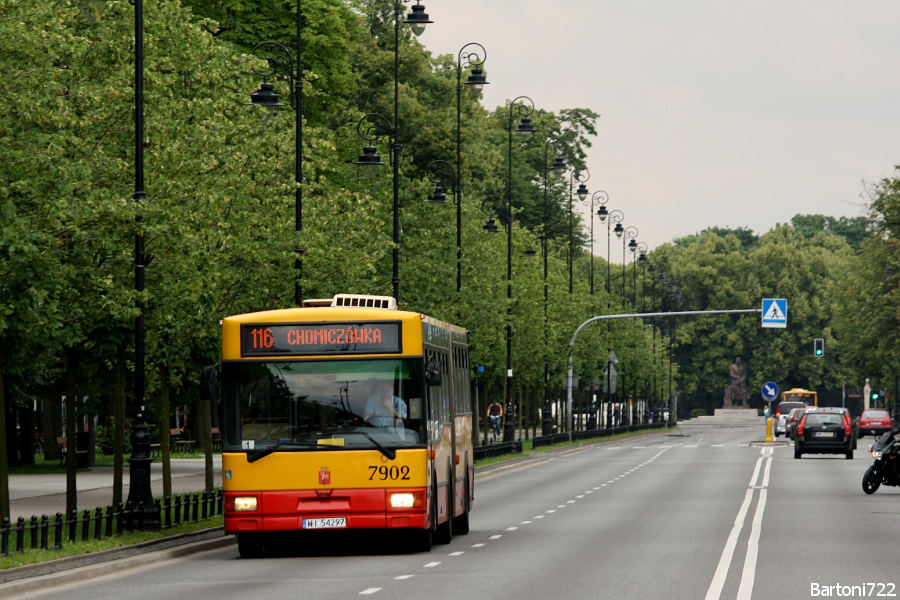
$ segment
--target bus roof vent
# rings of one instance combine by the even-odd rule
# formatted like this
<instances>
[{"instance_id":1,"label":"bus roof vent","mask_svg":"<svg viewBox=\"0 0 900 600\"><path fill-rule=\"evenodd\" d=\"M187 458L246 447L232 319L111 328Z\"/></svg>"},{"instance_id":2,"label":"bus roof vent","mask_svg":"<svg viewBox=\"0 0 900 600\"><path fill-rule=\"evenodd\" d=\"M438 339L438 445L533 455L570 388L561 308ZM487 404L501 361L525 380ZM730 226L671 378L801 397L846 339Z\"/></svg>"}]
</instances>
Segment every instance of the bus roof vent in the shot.
<instances>
[{"instance_id":1,"label":"bus roof vent","mask_svg":"<svg viewBox=\"0 0 900 600\"><path fill-rule=\"evenodd\" d=\"M302 301L302 305L304 308L321 307L331 307L333 303L333 299L307 299Z\"/></svg>"},{"instance_id":2,"label":"bus roof vent","mask_svg":"<svg viewBox=\"0 0 900 600\"><path fill-rule=\"evenodd\" d=\"M398 309L396 301L393 297L349 294L339 294L334 296L331 305L335 307L356 307L379 308L394 310Z\"/></svg>"}]
</instances>

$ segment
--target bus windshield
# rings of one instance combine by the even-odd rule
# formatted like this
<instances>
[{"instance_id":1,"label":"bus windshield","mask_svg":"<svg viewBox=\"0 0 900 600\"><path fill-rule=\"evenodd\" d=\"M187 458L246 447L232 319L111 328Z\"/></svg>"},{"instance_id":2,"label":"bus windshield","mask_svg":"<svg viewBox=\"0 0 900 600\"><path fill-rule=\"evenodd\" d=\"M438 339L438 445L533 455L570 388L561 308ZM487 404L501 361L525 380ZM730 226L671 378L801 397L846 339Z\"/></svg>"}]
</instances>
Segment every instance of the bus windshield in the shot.
<instances>
[{"instance_id":1,"label":"bus windshield","mask_svg":"<svg viewBox=\"0 0 900 600\"><path fill-rule=\"evenodd\" d=\"M295 362L289 361L227 363L223 364L224 422L223 442L226 450L258 450L277 446L286 450L307 450L422 446L426 439L426 421L421 378L422 368L421 359L397 360L352 360Z\"/></svg>"}]
</instances>

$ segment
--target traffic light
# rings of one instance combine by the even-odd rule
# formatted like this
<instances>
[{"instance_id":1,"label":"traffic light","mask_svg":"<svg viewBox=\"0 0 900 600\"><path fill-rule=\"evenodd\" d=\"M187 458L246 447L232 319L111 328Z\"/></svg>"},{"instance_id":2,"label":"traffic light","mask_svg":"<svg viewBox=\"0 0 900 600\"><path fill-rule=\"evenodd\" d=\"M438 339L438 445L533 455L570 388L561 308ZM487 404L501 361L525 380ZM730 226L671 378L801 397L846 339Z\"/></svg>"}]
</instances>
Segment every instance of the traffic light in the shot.
<instances>
[{"instance_id":1,"label":"traffic light","mask_svg":"<svg viewBox=\"0 0 900 600\"><path fill-rule=\"evenodd\" d=\"M871 391L871 405L874 406L877 402L879 400L880 396L879 392L875 391Z\"/></svg>"},{"instance_id":2,"label":"traffic light","mask_svg":"<svg viewBox=\"0 0 900 600\"><path fill-rule=\"evenodd\" d=\"M820 358L824 356L824 338L814 338L814 355L816 358Z\"/></svg>"}]
</instances>

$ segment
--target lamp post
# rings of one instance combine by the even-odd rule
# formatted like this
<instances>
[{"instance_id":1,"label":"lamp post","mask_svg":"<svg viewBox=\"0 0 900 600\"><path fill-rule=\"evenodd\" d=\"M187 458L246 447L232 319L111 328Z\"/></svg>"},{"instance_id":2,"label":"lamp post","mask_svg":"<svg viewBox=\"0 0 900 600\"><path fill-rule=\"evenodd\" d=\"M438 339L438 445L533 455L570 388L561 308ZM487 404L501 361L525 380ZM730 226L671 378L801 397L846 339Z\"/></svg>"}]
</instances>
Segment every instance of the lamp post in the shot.
<instances>
[{"instance_id":1,"label":"lamp post","mask_svg":"<svg viewBox=\"0 0 900 600\"><path fill-rule=\"evenodd\" d=\"M589 179L590 175L586 168L583 174L573 169L569 179L569 204L568 208L569 216L569 248L570 248L568 265L569 273L569 293L573 294L573 271L574 255L573 222L574 218L573 213L573 195L572 191L575 180L579 181L579 186L576 193L581 201L585 200L589 193L585 183Z\"/></svg>"},{"instance_id":2,"label":"lamp post","mask_svg":"<svg viewBox=\"0 0 900 600\"><path fill-rule=\"evenodd\" d=\"M591 238L590 249L591 258L590 273L590 292L593 297L594 293L594 274L593 253L594 231L594 205L598 204L597 216L600 216L601 209L604 215L600 218L602 223L608 214L605 206L609 199L609 194L602 190L600 190L592 194L590 208L591 221L590 234Z\"/></svg>"},{"instance_id":3,"label":"lamp post","mask_svg":"<svg viewBox=\"0 0 900 600\"><path fill-rule=\"evenodd\" d=\"M374 144L382 135L388 135L390 140L390 159L393 170L393 211L392 287L395 300L400 303L399 287L399 157L400 145L398 140L399 126L399 32L403 6L409 0L397 0L394 5L394 113L393 123L379 113L368 113L359 122L357 128L360 137ZM409 24L413 33L418 37L422 34L427 24L432 23L425 12L425 8L417 1L403 22ZM353 163L366 167L372 167L384 165L377 153L375 146L364 146L362 156ZM362 124L367 121L371 122L363 134Z\"/></svg>"},{"instance_id":4,"label":"lamp post","mask_svg":"<svg viewBox=\"0 0 900 600\"><path fill-rule=\"evenodd\" d=\"M625 309L627 300L625 278L626 280L626 256L625 252L626 246L626 241L630 240L630 241L634 242L634 238L638 235L638 230L635 226L630 226L624 230L621 236L620 236L623 242L623 261L622 270L623 274L622 283L622 297L623 309Z\"/></svg>"},{"instance_id":5,"label":"lamp post","mask_svg":"<svg viewBox=\"0 0 900 600\"><path fill-rule=\"evenodd\" d=\"M284 105L279 100L272 83L267 80L271 78L286 77L294 91L290 104L295 111L295 186L295 231L299 233L302 229L302 106L301 39L301 0L298 0L297 17L297 45L296 52L297 60L295 69L293 56L287 47L276 41L265 41L258 44L252 50L253 55L262 50L272 53L265 57L270 69L262 71L253 68L254 72L263 78L260 89L251 95L251 105L273 110ZM294 299L295 305L302 306L302 259L304 250L296 246Z\"/></svg>"},{"instance_id":6,"label":"lamp post","mask_svg":"<svg viewBox=\"0 0 900 600\"><path fill-rule=\"evenodd\" d=\"M143 523L143 530L155 530L160 528L160 514L153 500L150 482L150 449L151 439L144 419L145 369L145 350L144 305L143 301L145 260L144 241L142 230L142 217L138 213L134 247L136 306L138 314L135 319L135 399L136 413L132 431L132 455L129 459L129 471L130 483L127 501L132 508L131 518ZM144 149L143 26L143 0L134 0L135 14L135 190L133 198L138 205L147 197L144 187Z\"/></svg>"},{"instance_id":7,"label":"lamp post","mask_svg":"<svg viewBox=\"0 0 900 600\"><path fill-rule=\"evenodd\" d=\"M429 180L435 184L435 188L425 201L430 203L439 204L444 204L449 202L444 194L444 188L448 183L454 187L458 187L457 178L456 173L450 163L446 161L438 159L431 162L427 167Z\"/></svg>"},{"instance_id":8,"label":"lamp post","mask_svg":"<svg viewBox=\"0 0 900 600\"><path fill-rule=\"evenodd\" d=\"M543 265L544 319L544 334L545 345L544 368L544 403L542 411L542 435L548 435L552 433L553 422L550 404L549 375L549 355L547 351L549 336L548 308L549 304L547 231L549 219L549 168L558 173L564 170L566 166L557 146L562 136L555 137L549 136L545 142L543 162L544 166L544 192L542 224L543 228L541 238ZM548 151L552 146L557 155L552 164L548 168Z\"/></svg>"},{"instance_id":9,"label":"lamp post","mask_svg":"<svg viewBox=\"0 0 900 600\"><path fill-rule=\"evenodd\" d=\"M455 197L457 213L456 227L457 241L457 277L456 290L458 294L461 290L462 254L462 209L461 194L462 190L461 179L462 172L461 157L461 97L463 86L467 84L476 96L481 94L484 85L488 84L484 76L482 67L486 58L486 51L482 45L473 42L465 45L460 49L457 59L457 84L456 88L457 100L456 162L455 191ZM464 84L461 79L463 70L471 67L472 71Z\"/></svg>"},{"instance_id":10,"label":"lamp post","mask_svg":"<svg viewBox=\"0 0 900 600\"><path fill-rule=\"evenodd\" d=\"M637 261L641 264L642 272L642 295L641 312L646 312L645 292L646 268L649 260L646 254L648 247L646 243L640 242L637 246L640 253Z\"/></svg>"},{"instance_id":11,"label":"lamp post","mask_svg":"<svg viewBox=\"0 0 900 600\"><path fill-rule=\"evenodd\" d=\"M506 329L507 339L507 376L506 403L503 442L513 441L514 433L514 424L512 414L512 394L511 390L512 380L512 334L511 321L512 317L511 304L511 281L512 245L508 242L507 249L508 279L507 292L507 325ZM503 199L495 195L491 195L483 200L481 210L490 217L482 229L488 233L495 233L499 232L494 219L494 215L499 217L504 211L502 207ZM511 230L512 216L511 207L507 199L506 212L507 235L511 240Z\"/></svg>"},{"instance_id":12,"label":"lamp post","mask_svg":"<svg viewBox=\"0 0 900 600\"><path fill-rule=\"evenodd\" d=\"M615 227L614 231L617 237L621 237L624 230L621 224L624 219L624 213L620 210L615 210L608 212L604 202L603 202L597 212L602 224L608 217L607 226L607 238L608 242L607 253L607 268L606 289L608 297L608 308L610 307L611 281L611 255L610 238L611 240L610 230L613 223L615 223Z\"/></svg>"}]
</instances>

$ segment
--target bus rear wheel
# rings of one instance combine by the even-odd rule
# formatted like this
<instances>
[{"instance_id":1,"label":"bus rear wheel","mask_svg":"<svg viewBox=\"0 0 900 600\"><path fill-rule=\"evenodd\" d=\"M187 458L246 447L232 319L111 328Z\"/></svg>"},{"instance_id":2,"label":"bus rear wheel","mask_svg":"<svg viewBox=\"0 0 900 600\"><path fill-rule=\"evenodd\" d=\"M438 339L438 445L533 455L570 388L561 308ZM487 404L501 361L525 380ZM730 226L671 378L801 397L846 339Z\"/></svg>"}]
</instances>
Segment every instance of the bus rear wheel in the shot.
<instances>
[{"instance_id":1,"label":"bus rear wheel","mask_svg":"<svg viewBox=\"0 0 900 600\"><path fill-rule=\"evenodd\" d=\"M458 516L453 519L453 532L458 535L465 535L469 533L469 487L468 468L465 480L464 499L463 512Z\"/></svg>"}]
</instances>

